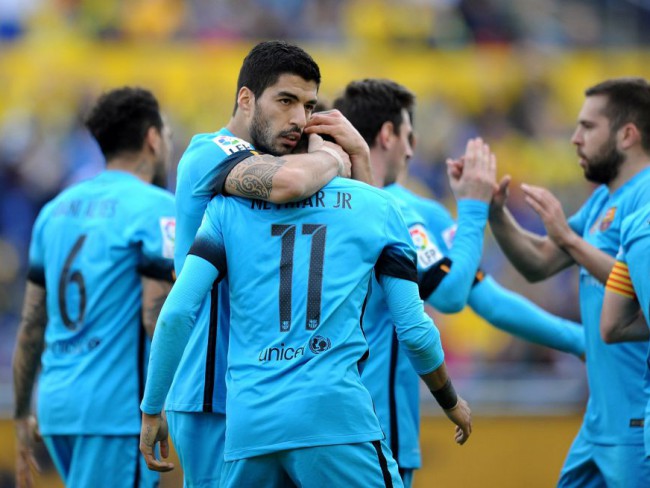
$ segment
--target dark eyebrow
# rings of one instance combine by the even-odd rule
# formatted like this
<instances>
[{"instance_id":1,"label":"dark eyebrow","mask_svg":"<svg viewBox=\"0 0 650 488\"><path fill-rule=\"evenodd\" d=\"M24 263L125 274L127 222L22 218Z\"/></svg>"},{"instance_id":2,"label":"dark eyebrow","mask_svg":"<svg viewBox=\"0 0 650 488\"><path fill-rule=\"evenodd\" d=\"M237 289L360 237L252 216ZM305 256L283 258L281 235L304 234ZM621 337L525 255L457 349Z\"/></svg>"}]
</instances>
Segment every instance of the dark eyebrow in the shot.
<instances>
[{"instance_id":1,"label":"dark eyebrow","mask_svg":"<svg viewBox=\"0 0 650 488\"><path fill-rule=\"evenodd\" d=\"M294 94L290 92L285 91L281 91L275 96L283 98L289 98L295 101L299 101L298 97ZM308 101L305 103L314 105L317 103L317 99L313 99Z\"/></svg>"},{"instance_id":2,"label":"dark eyebrow","mask_svg":"<svg viewBox=\"0 0 650 488\"><path fill-rule=\"evenodd\" d=\"M285 91L281 91L275 96L285 98L290 98L297 101L299 99L298 98L295 94Z\"/></svg>"}]
</instances>

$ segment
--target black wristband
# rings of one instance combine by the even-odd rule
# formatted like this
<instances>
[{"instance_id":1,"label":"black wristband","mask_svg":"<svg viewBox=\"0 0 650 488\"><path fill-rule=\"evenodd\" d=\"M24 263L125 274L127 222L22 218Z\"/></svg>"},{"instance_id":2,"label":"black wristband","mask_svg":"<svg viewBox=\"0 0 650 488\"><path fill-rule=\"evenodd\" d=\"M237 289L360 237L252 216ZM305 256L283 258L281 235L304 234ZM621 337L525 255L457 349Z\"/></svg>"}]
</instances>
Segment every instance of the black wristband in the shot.
<instances>
[{"instance_id":1,"label":"black wristband","mask_svg":"<svg viewBox=\"0 0 650 488\"><path fill-rule=\"evenodd\" d=\"M448 378L444 386L439 389L434 391L432 389L431 392L438 403L444 410L448 410L453 408L457 405L458 401L458 397L456 393L450 378Z\"/></svg>"}]
</instances>

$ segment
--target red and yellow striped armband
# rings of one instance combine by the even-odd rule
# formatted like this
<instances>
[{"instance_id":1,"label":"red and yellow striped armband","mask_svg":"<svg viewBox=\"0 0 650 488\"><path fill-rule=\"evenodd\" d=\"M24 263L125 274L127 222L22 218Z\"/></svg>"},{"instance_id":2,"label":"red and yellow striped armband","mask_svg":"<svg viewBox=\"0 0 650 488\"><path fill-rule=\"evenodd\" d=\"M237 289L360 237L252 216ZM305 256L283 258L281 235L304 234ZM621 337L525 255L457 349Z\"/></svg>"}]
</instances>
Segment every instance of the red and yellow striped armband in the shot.
<instances>
[{"instance_id":1,"label":"red and yellow striped armband","mask_svg":"<svg viewBox=\"0 0 650 488\"><path fill-rule=\"evenodd\" d=\"M636 296L631 280L627 264L619 261L616 261L614 266L611 271L606 284L606 289L629 298L635 300Z\"/></svg>"}]
</instances>

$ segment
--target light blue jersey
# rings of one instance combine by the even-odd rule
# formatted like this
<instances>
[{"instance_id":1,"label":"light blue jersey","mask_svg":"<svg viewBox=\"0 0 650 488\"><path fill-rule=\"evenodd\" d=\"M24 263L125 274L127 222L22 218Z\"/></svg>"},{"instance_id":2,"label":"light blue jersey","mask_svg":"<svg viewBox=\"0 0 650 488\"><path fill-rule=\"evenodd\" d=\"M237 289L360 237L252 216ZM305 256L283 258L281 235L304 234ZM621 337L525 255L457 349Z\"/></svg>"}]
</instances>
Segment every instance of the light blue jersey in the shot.
<instances>
[{"instance_id":1,"label":"light blue jersey","mask_svg":"<svg viewBox=\"0 0 650 488\"><path fill-rule=\"evenodd\" d=\"M623 222L621 230L621 249L617 259L627 264L635 293L641 309L645 317L646 323L650 325L650 205L647 205L626 218ZM645 413L645 455L650 457L650 350L645 364L644 389L647 401Z\"/></svg>"},{"instance_id":2,"label":"light blue jersey","mask_svg":"<svg viewBox=\"0 0 650 488\"><path fill-rule=\"evenodd\" d=\"M621 228L621 248L617 259L627 264L635 293L647 323L650 324L650 205L646 205L623 220Z\"/></svg>"},{"instance_id":3,"label":"light blue jersey","mask_svg":"<svg viewBox=\"0 0 650 488\"><path fill-rule=\"evenodd\" d=\"M278 205L232 197L216 197L210 204L185 267L161 314L160 324L166 332L155 337L150 368L150 384L142 404L143 412L156 411L172 361L163 360L183 341L172 337L191 325L197 304L217 276L229 275L231 322L227 380L228 392L225 461L232 461L300 447L379 441L384 435L374 412L370 395L359 375L368 350L361 320L372 274L376 272L390 304L397 335L418 374L434 371L444 361L437 330L425 313L417 295L415 255L405 223L394 200L384 192L355 181L336 178L322 190L300 203Z\"/></svg>"},{"instance_id":4,"label":"light blue jersey","mask_svg":"<svg viewBox=\"0 0 650 488\"><path fill-rule=\"evenodd\" d=\"M403 471L421 467L421 459L419 443L419 379L397 339L392 323L392 318L382 290L377 287L373 287L365 314L366 334L370 349L370 354L362 375L364 383L372 394L377 415L386 434L388 443L399 466ZM406 189L398 185L391 185L384 188L386 192L395 196L398 202L417 252L418 269L422 283L422 274L431 267L438 264L444 257L438 244L432 239L433 235L428 233L424 219L409 205ZM468 206L469 214L476 218L467 221L477 223L478 230L470 229L468 233L469 240L477 246L478 256L475 260L474 267L470 269L466 287L468 293L477 270L482 246L482 236L486 218L486 205L479 202L462 202Z\"/></svg>"},{"instance_id":5,"label":"light blue jersey","mask_svg":"<svg viewBox=\"0 0 650 488\"><path fill-rule=\"evenodd\" d=\"M184 412L212 412L225 413L225 372L228 338L229 306L227 281L214 286L209 297L203 304L197 324L179 367L167 399L166 410ZM194 136L179 163L177 178L176 197L177 223L175 257L176 273L180 272L209 202L213 195L221 193L228 174L235 165L252 154L252 145L232 135L226 128L215 133L201 134Z\"/></svg>"},{"instance_id":6,"label":"light blue jersey","mask_svg":"<svg viewBox=\"0 0 650 488\"><path fill-rule=\"evenodd\" d=\"M90 180L67 189L44 207L35 223L30 249L29 279L46 287L48 320L38 390L38 418L42 435L137 435L140 430L139 402L142 394L147 342L141 322L141 277L172 280L172 261L174 237L174 206L172 194L144 182L129 173L107 170Z\"/></svg>"},{"instance_id":7,"label":"light blue jersey","mask_svg":"<svg viewBox=\"0 0 650 488\"><path fill-rule=\"evenodd\" d=\"M429 304L446 313L458 312L468 304L480 315L497 328L534 342L579 355L584 354L584 334L580 326L569 321L549 314L524 298L505 289L488 276L484 277L478 268L482 251L483 235L487 217L487 204L478 201L462 200L458 203L459 221L458 225L446 209L435 201L418 196L400 185L392 184L383 189L397 198L417 252L420 294ZM371 353L361 377L372 394L377 414L387 437L388 443L401 469L415 469L421 466L419 442L419 379L400 347L391 327L391 318L381 291L373 289L365 315L366 333ZM528 319L522 322L522 315Z\"/></svg>"},{"instance_id":8,"label":"light blue jersey","mask_svg":"<svg viewBox=\"0 0 650 488\"><path fill-rule=\"evenodd\" d=\"M598 444L643 444L643 420L647 398L643 379L648 346L647 342L606 345L600 336L600 318L605 286L581 267L580 274L580 291L581 313L586 335L587 371L590 393L582 429L583 434L588 441ZM579 211L569 219L570 226L587 242L611 256L616 256L621 242L621 224L623 219L650 201L650 167L639 173L610 195L607 186L599 186Z\"/></svg>"}]
</instances>

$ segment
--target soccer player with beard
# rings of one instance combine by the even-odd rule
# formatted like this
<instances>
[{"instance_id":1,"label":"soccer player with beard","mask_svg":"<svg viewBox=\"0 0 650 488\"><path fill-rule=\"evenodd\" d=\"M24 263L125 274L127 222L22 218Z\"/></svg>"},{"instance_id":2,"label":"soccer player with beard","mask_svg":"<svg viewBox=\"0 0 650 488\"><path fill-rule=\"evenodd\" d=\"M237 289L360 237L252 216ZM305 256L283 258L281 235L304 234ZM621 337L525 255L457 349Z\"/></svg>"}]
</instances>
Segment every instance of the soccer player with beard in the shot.
<instances>
[{"instance_id":1,"label":"soccer player with beard","mask_svg":"<svg viewBox=\"0 0 650 488\"><path fill-rule=\"evenodd\" d=\"M366 181L370 180L369 150L363 138L338 111L311 115L317 101L320 78L319 67L307 52L298 47L282 41L269 41L257 44L245 57L239 74L234 112L228 124L218 131L194 136L179 163L176 192L177 227L176 232L175 267L179 275L211 198L216 195L232 195L279 203L301 200L310 196L336 176L351 176ZM202 306L187 347L178 367L165 404L169 428L184 471L185 486L218 486L223 456L225 424L225 377L230 311L227 279L215 284ZM153 444L160 440L164 458L167 451L167 423L158 410L148 410L143 415L141 447L151 469L162 471L173 469L173 464L153 458ZM312 137L306 153L293 154L304 132L328 135L337 143L325 142L319 137Z\"/></svg>"},{"instance_id":2,"label":"soccer player with beard","mask_svg":"<svg viewBox=\"0 0 650 488\"><path fill-rule=\"evenodd\" d=\"M582 321L585 327L587 368L590 395L582 426L568 454L558 483L560 487L611 486L638 487L650 485L650 459L645 457L643 442L643 421L647 398L643 381L648 342L634 342L608 345L601 339L600 320L606 281L614 264L621 241L621 225L623 219L650 202L650 85L641 78L618 78L604 81L588 89L572 139L587 180L601 184L577 213L567 220L559 201L545 188L523 184L526 202L541 216L548 236L539 236L522 229L505 207L509 177L503 179L492 203L489 220L493 233L507 257L529 281L542 280L573 264L580 265L580 298Z\"/></svg>"}]
</instances>

